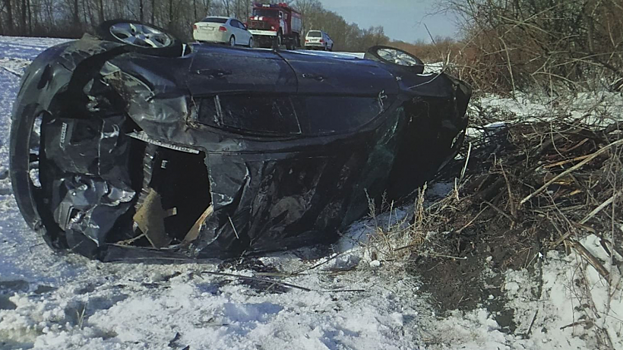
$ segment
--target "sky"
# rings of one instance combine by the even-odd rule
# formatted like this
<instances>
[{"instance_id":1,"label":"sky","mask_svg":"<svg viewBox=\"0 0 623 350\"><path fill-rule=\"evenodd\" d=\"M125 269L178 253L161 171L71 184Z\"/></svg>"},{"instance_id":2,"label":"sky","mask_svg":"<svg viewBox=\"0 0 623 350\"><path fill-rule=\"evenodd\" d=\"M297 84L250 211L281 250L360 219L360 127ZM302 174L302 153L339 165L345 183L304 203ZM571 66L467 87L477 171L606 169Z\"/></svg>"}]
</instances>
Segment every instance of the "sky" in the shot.
<instances>
[{"instance_id":1,"label":"sky","mask_svg":"<svg viewBox=\"0 0 623 350\"><path fill-rule=\"evenodd\" d=\"M454 18L450 14L438 12L435 5L439 0L320 0L325 9L335 12L340 15L349 23L357 23L360 28L368 28L372 26L383 26L385 33L390 39L411 42L422 40L430 43L430 37L426 29L430 31L433 37L439 36L446 37L456 37L457 29Z\"/></svg>"}]
</instances>

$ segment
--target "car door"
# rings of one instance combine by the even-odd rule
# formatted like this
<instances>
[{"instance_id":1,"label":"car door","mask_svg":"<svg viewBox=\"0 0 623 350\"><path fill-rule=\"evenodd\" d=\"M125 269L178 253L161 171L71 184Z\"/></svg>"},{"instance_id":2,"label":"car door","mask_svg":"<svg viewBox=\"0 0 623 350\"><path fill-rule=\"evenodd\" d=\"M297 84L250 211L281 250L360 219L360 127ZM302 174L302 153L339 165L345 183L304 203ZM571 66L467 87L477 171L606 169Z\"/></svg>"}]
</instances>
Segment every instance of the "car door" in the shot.
<instances>
[{"instance_id":1,"label":"car door","mask_svg":"<svg viewBox=\"0 0 623 350\"><path fill-rule=\"evenodd\" d=\"M237 25L237 20L233 19L230 19L229 22L229 29L235 38L235 41L236 45L239 45L241 40L242 40L241 35L239 32L239 29Z\"/></svg>"},{"instance_id":2,"label":"car door","mask_svg":"<svg viewBox=\"0 0 623 350\"><path fill-rule=\"evenodd\" d=\"M244 45L248 45L249 41L252 37L252 34L251 34L243 23L239 21L239 25L244 36L245 41L241 43Z\"/></svg>"},{"instance_id":3,"label":"car door","mask_svg":"<svg viewBox=\"0 0 623 350\"><path fill-rule=\"evenodd\" d=\"M249 40L248 32L244 27L244 26L240 21L236 20L232 20L232 24L235 28L236 36L236 44L239 45L247 45Z\"/></svg>"}]
</instances>

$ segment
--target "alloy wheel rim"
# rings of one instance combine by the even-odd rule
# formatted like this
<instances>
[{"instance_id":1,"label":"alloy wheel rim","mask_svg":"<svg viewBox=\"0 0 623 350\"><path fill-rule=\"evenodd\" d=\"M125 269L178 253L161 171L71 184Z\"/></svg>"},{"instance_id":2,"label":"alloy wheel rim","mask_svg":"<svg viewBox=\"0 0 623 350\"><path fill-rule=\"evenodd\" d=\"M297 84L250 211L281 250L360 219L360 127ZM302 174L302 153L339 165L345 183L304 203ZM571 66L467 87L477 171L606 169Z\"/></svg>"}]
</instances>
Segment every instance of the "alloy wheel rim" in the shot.
<instances>
[{"instance_id":1,"label":"alloy wheel rim","mask_svg":"<svg viewBox=\"0 0 623 350\"><path fill-rule=\"evenodd\" d=\"M131 45L144 48L164 48L170 46L173 42L171 36L161 31L146 25L131 23L120 23L110 26L110 32L112 36L121 42Z\"/></svg>"}]
</instances>

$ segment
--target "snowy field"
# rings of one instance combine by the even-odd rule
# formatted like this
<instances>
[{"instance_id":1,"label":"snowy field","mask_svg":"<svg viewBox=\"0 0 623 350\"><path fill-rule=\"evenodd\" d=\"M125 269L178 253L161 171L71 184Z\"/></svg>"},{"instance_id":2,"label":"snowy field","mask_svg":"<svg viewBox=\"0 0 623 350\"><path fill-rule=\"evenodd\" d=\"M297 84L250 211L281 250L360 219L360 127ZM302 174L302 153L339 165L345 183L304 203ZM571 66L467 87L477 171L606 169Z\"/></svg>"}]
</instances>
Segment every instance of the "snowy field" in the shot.
<instances>
[{"instance_id":1,"label":"snowy field","mask_svg":"<svg viewBox=\"0 0 623 350\"><path fill-rule=\"evenodd\" d=\"M599 342L579 305L590 303L614 347L623 349L623 308L621 291L610 286L619 284L620 274L615 266L610 272L617 284L609 284L579 256L554 253L536 257L535 263L540 264L542 273L537 277L526 271L509 271L503 277L508 307L513 308L518 330L510 334L496 323L495 315L483 308L464 313L458 311L447 317L436 315L423 293L416 273L407 274L399 262L386 261L382 254L375 254L374 236L377 227L390 225L409 216L410 208L405 208L379 218L363 220L353 225L333 247L318 247L277 254L240 264L214 261L197 264L163 265L111 263L103 264L73 255L54 253L24 223L15 203L8 177L8 146L11 107L19 88L19 76L34 57L47 47L62 41L54 39L0 37L0 223L0 349L309 349L596 349ZM526 109L520 102L490 97L482 103L489 107ZM582 242L597 258L607 259L601 246L592 235ZM581 292L576 284L579 275L587 284ZM448 186L430 186L431 191Z\"/></svg>"}]
</instances>

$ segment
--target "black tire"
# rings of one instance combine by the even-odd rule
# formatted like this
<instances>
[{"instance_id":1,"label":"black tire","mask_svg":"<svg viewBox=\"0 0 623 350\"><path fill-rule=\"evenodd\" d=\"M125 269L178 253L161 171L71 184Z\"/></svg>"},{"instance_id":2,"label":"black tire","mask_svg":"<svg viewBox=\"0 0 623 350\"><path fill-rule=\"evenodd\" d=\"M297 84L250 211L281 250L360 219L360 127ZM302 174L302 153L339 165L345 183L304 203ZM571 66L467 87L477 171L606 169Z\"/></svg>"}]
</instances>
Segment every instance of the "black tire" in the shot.
<instances>
[{"instance_id":1,"label":"black tire","mask_svg":"<svg viewBox=\"0 0 623 350\"><path fill-rule=\"evenodd\" d=\"M415 56L406 52L406 51L387 46L373 46L367 50L364 58L377 61L405 68L414 71L419 74L423 72L424 68L424 64L422 60Z\"/></svg>"},{"instance_id":2,"label":"black tire","mask_svg":"<svg viewBox=\"0 0 623 350\"><path fill-rule=\"evenodd\" d=\"M236 43L235 36L232 35L229 40L229 46L234 47L235 47Z\"/></svg>"},{"instance_id":3,"label":"black tire","mask_svg":"<svg viewBox=\"0 0 623 350\"><path fill-rule=\"evenodd\" d=\"M147 25L140 22L132 20L117 19L103 22L96 29L96 35L101 39L126 44L128 48L132 51L154 56L169 57L178 57L184 55L184 43L165 30L152 25ZM140 33L149 32L150 37L144 36L147 40L139 39L137 43L132 43L124 40L134 35Z\"/></svg>"},{"instance_id":4,"label":"black tire","mask_svg":"<svg viewBox=\"0 0 623 350\"><path fill-rule=\"evenodd\" d=\"M272 49L274 50L278 50L282 49L283 39L282 33L280 29L277 33L277 35L271 40L272 42Z\"/></svg>"},{"instance_id":5,"label":"black tire","mask_svg":"<svg viewBox=\"0 0 623 350\"><path fill-rule=\"evenodd\" d=\"M41 142L36 140L32 140L34 123L36 119L35 115L29 113L25 113L19 118L14 120L11 126L10 141L10 171L11 183L15 199L22 215L27 223L31 228L36 229L37 223L41 223L41 218L38 212L36 194L38 190L34 184L30 176L31 166L31 155L30 144L34 142Z\"/></svg>"},{"instance_id":6,"label":"black tire","mask_svg":"<svg viewBox=\"0 0 623 350\"><path fill-rule=\"evenodd\" d=\"M255 46L253 46L254 44L252 36L249 40L248 48L249 46L249 48L253 48Z\"/></svg>"},{"instance_id":7,"label":"black tire","mask_svg":"<svg viewBox=\"0 0 623 350\"><path fill-rule=\"evenodd\" d=\"M28 226L40 234L49 246L56 248L67 248L67 242L64 234L54 221L52 213L48 211L44 203L43 194L41 166L44 157L43 125L39 130L39 134L34 132L37 120L43 124L46 115L42 112L36 116L33 110L27 108L12 122L10 136L10 176L13 193L19 209ZM38 173L38 185L34 182L31 173L35 169ZM38 148L38 157L31 153L33 144Z\"/></svg>"},{"instance_id":8,"label":"black tire","mask_svg":"<svg viewBox=\"0 0 623 350\"><path fill-rule=\"evenodd\" d=\"M276 42L278 47L281 47L283 44L283 36L281 30L277 33L277 35Z\"/></svg>"}]
</instances>

